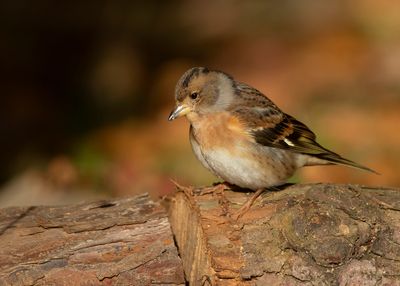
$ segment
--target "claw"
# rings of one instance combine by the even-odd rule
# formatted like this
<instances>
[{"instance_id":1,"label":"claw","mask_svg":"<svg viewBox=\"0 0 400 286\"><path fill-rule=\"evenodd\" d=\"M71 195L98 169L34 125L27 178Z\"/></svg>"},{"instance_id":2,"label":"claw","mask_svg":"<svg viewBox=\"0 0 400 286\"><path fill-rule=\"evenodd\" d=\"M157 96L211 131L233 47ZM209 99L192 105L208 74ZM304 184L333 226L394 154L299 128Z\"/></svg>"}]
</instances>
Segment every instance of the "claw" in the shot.
<instances>
[{"instance_id":1,"label":"claw","mask_svg":"<svg viewBox=\"0 0 400 286\"><path fill-rule=\"evenodd\" d=\"M196 194L202 196L208 194L214 193L218 194L223 193L223 191L230 188L229 184L224 182L225 183L221 183L213 184L213 186L203 188L194 190Z\"/></svg>"},{"instance_id":2,"label":"claw","mask_svg":"<svg viewBox=\"0 0 400 286\"><path fill-rule=\"evenodd\" d=\"M237 220L245 214L251 207L254 203L257 198L266 190L264 189L258 189L252 196L252 197L245 202L240 209L235 212L232 216L233 220Z\"/></svg>"},{"instance_id":3,"label":"claw","mask_svg":"<svg viewBox=\"0 0 400 286\"><path fill-rule=\"evenodd\" d=\"M194 191L193 187L187 187L183 186L173 179L170 179L171 182L175 185L177 189L182 191L187 195L193 196L194 195Z\"/></svg>"}]
</instances>

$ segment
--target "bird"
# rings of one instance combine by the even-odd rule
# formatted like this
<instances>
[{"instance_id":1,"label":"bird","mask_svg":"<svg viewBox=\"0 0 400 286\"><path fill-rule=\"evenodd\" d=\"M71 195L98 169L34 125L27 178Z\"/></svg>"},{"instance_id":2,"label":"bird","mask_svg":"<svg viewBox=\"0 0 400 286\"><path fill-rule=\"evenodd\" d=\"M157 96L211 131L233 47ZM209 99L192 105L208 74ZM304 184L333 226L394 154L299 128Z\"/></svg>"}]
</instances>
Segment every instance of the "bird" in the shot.
<instances>
[{"instance_id":1,"label":"bird","mask_svg":"<svg viewBox=\"0 0 400 286\"><path fill-rule=\"evenodd\" d=\"M374 170L347 159L317 143L315 134L306 125L280 109L276 104L260 91L248 84L237 81L230 75L224 72L203 67L193 67L185 72L178 81L175 88L175 107L167 119L171 121L179 117L186 116L190 124L189 131L189 138L192 149L196 157L206 169L229 184L254 191L255 195L242 206L238 213L239 217L248 210L256 199L264 190L285 184L288 179L294 174L296 170L304 166L340 164L375 173Z\"/></svg>"}]
</instances>

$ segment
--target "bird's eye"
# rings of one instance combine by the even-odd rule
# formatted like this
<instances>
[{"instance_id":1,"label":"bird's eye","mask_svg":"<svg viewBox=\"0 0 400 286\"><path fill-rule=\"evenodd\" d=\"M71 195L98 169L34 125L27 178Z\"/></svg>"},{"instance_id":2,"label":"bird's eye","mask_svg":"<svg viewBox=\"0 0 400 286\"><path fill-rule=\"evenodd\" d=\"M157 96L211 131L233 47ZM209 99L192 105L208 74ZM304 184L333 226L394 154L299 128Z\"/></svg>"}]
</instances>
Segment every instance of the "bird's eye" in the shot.
<instances>
[{"instance_id":1,"label":"bird's eye","mask_svg":"<svg viewBox=\"0 0 400 286\"><path fill-rule=\"evenodd\" d=\"M190 98L194 100L198 97L198 92L194 92L190 94Z\"/></svg>"}]
</instances>

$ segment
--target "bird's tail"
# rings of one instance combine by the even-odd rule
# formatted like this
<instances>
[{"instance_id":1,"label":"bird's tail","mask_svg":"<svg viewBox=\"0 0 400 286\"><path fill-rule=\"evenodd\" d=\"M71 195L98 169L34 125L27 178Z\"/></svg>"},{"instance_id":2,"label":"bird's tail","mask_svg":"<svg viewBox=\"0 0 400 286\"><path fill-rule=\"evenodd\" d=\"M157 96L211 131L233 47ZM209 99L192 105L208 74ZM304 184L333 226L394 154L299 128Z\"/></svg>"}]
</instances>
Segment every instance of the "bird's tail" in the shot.
<instances>
[{"instance_id":1,"label":"bird's tail","mask_svg":"<svg viewBox=\"0 0 400 286\"><path fill-rule=\"evenodd\" d=\"M322 153L314 155L316 158L321 159L327 163L325 164L337 164L344 165L348 166L367 171L380 175L379 173L372 169L365 166L359 164L350 160L346 159L339 155L331 151L324 148L327 151Z\"/></svg>"}]
</instances>

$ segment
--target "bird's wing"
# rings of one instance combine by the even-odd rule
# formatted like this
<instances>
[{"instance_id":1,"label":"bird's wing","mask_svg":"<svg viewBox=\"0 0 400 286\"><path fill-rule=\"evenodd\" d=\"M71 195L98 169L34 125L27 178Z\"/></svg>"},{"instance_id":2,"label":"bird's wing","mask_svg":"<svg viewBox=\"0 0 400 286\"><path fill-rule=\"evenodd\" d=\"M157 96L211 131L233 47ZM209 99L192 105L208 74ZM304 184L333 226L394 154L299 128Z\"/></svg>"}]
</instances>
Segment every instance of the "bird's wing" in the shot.
<instances>
[{"instance_id":1,"label":"bird's wing","mask_svg":"<svg viewBox=\"0 0 400 286\"><path fill-rule=\"evenodd\" d=\"M267 106L263 107L257 106L255 107L241 106L232 111L239 119L247 131L257 143L267 146L284 149L288 149L295 152L307 154L317 154L326 150L315 142L316 136L308 127L299 121L281 111L273 106Z\"/></svg>"},{"instance_id":2,"label":"bird's wing","mask_svg":"<svg viewBox=\"0 0 400 286\"><path fill-rule=\"evenodd\" d=\"M241 105L231 111L236 115L247 130L246 131L257 143L266 146L289 150L298 153L307 155L321 159L329 163L349 165L357 168L374 172L375 171L344 158L337 154L323 147L316 142L316 136L306 125L289 115L282 112L274 104L264 104L263 106L257 105L258 106Z\"/></svg>"}]
</instances>

